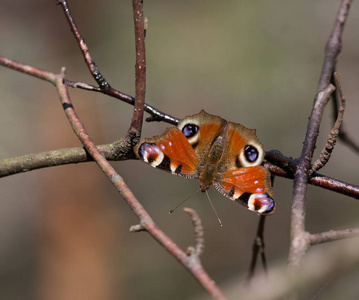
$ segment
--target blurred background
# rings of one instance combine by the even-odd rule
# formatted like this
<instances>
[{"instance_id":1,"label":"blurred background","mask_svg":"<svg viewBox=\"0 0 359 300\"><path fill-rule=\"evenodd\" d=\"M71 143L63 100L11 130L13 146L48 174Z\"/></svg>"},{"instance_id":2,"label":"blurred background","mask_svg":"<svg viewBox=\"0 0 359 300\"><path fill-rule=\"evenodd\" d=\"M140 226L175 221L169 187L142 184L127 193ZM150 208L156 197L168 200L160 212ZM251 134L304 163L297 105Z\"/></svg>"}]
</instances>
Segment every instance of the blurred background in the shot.
<instances>
[{"instance_id":1,"label":"blurred background","mask_svg":"<svg viewBox=\"0 0 359 300\"><path fill-rule=\"evenodd\" d=\"M147 62L147 103L179 118L197 113L203 108L208 112L257 130L257 134L267 150L278 149L287 156L299 157L321 70L325 46L333 25L340 1L329 0L307 1L159 1L145 1L145 15L149 20L146 42ZM0 299L194 299L206 294L188 272L146 233L129 233L129 227L139 222L94 162L44 169L2 178L0 182ZM0 72L0 159L63 148L80 146L67 121L54 88L47 82L1 67ZM94 84L60 6L53 1L18 1L2 0L0 4L0 55L53 72L59 72L62 66L67 67L67 79ZM134 36L131 1L100 1L78 0L69 2L73 15L96 63L111 86L134 96ZM241 285L249 266L252 244L258 220L257 215L230 201L212 188L208 191L224 225L220 227L206 198L199 193L185 204L197 210L203 222L206 244L202 261L207 271L225 292L230 284ZM183 249L193 244L193 230L189 217L180 209L171 215L167 212L198 188L200 182L182 179L154 169L138 161L112 163L159 226ZM133 107L100 94L71 89L70 93L76 110L96 144L110 143L123 136L128 129ZM353 2L343 37L344 46L337 65L347 103L344 126L358 143L359 77L359 6ZM309 185L307 208L307 229L313 233L358 226L359 205L356 200ZM286 262L289 248L292 181L276 177L274 189L278 212L267 219L265 234L268 269L280 262ZM339 142L328 165L320 173L359 185L358 155ZM316 299L357 299L359 274L352 274L344 280L333 280L317 294ZM324 145L333 120L330 104L323 118L316 156ZM169 124L145 123L143 137L149 137L161 133Z\"/></svg>"}]
</instances>

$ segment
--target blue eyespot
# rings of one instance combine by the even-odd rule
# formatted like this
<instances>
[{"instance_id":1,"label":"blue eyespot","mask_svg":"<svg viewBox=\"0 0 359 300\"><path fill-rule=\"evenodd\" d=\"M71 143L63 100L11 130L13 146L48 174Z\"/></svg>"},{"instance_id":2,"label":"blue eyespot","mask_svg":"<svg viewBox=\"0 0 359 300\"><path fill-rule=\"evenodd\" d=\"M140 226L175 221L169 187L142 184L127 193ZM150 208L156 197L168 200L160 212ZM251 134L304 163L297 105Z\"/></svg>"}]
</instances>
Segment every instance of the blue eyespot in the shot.
<instances>
[{"instance_id":1,"label":"blue eyespot","mask_svg":"<svg viewBox=\"0 0 359 300\"><path fill-rule=\"evenodd\" d=\"M244 153L246 158L248 162L255 162L258 158L258 150L254 147L250 145L246 145L244 149Z\"/></svg>"},{"instance_id":2,"label":"blue eyespot","mask_svg":"<svg viewBox=\"0 0 359 300\"><path fill-rule=\"evenodd\" d=\"M183 127L182 132L185 136L186 138L190 138L192 137L198 132L199 128L197 125L192 124L188 124Z\"/></svg>"}]
</instances>

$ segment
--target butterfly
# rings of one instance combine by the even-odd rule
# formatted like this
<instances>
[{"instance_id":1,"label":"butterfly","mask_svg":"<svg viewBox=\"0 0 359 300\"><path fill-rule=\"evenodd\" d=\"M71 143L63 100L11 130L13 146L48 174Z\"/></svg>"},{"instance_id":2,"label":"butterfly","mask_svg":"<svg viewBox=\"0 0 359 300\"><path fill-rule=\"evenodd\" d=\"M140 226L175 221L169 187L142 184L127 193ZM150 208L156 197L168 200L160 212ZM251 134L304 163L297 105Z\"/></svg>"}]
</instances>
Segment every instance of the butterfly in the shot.
<instances>
[{"instance_id":1,"label":"butterfly","mask_svg":"<svg viewBox=\"0 0 359 300\"><path fill-rule=\"evenodd\" d=\"M141 140L133 149L138 158L151 166L185 178L200 180L200 187L203 193L212 185L226 197L245 206L250 210L264 215L273 213L275 209L269 171L261 165L264 157L264 149L257 137L254 129L249 129L237 123L229 122L218 116L209 114L202 110L200 113L186 117L180 121L176 127L167 128L162 134Z\"/></svg>"}]
</instances>

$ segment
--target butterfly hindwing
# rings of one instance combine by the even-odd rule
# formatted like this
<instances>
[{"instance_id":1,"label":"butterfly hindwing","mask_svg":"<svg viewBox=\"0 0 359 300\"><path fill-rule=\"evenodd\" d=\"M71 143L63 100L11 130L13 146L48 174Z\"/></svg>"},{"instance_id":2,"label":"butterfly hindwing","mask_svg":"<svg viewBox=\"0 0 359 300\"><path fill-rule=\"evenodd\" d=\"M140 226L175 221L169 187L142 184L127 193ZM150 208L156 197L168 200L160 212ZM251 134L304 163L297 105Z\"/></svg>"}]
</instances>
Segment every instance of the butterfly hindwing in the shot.
<instances>
[{"instance_id":1,"label":"butterfly hindwing","mask_svg":"<svg viewBox=\"0 0 359 300\"><path fill-rule=\"evenodd\" d=\"M243 204L251 210L263 214L268 214L274 212L275 206L274 200L272 198L272 189L269 183L270 181L270 175L268 170L262 166L253 166L251 167L244 167L228 171L221 176L217 176L213 184L214 187L226 197L236 202Z\"/></svg>"}]
</instances>

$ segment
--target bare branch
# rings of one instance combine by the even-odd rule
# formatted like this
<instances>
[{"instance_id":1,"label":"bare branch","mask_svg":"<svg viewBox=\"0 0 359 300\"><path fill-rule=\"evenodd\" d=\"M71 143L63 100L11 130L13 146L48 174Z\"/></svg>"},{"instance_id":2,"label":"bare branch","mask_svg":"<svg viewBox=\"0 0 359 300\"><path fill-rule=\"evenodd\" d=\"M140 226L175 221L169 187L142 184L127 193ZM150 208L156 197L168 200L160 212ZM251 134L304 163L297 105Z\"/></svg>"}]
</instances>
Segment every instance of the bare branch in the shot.
<instances>
[{"instance_id":1,"label":"bare branch","mask_svg":"<svg viewBox=\"0 0 359 300\"><path fill-rule=\"evenodd\" d=\"M134 98L119 91L112 88L112 86L107 82L92 58L88 48L76 25L66 0L59 0L56 2L62 6L66 17L73 33L82 52L83 56L91 74L99 86L101 88L95 88L91 85L67 82L70 86L104 93L127 102L133 105L135 104ZM136 78L141 78L141 81L145 80L146 69L144 45L145 30L144 25L143 10L138 8L143 6L142 1L136 0L136 13L142 10L142 13L139 14L138 23L135 19L135 25L139 28L135 28L136 56ZM147 121L164 121L173 124L177 124L179 120L156 109L149 105L145 105L144 110L152 115ZM140 96L144 98L145 88L145 81L140 83L140 80L136 85L136 95L138 89L142 90L143 96ZM140 112L137 107L134 109L143 114L143 107Z\"/></svg>"},{"instance_id":2,"label":"bare branch","mask_svg":"<svg viewBox=\"0 0 359 300\"><path fill-rule=\"evenodd\" d=\"M49 82L53 84L54 84L56 78L56 74L49 72L46 71L39 68L34 67L30 65L24 64L7 58L2 56L0 56L0 64L11 69L18 71L35 77Z\"/></svg>"},{"instance_id":3,"label":"bare branch","mask_svg":"<svg viewBox=\"0 0 359 300\"><path fill-rule=\"evenodd\" d=\"M108 83L100 72L99 69L95 63L92 59L87 46L76 25L66 0L57 0L57 4L60 4L63 8L66 17L68 22L80 48L86 63L89 69L91 74L101 89L106 89L110 87L109 83Z\"/></svg>"},{"instance_id":4,"label":"bare branch","mask_svg":"<svg viewBox=\"0 0 359 300\"><path fill-rule=\"evenodd\" d=\"M133 116L131 121L131 125L128 133L136 136L132 137L136 139L135 143L137 143L141 133L143 120L145 99L146 85L146 66L145 43L145 26L143 8L143 0L132 0L133 10L133 15L135 31L136 64L135 65L135 102Z\"/></svg>"},{"instance_id":5,"label":"bare branch","mask_svg":"<svg viewBox=\"0 0 359 300\"><path fill-rule=\"evenodd\" d=\"M292 212L291 219L291 242L289 258L291 266L297 266L309 245L308 233L305 232L305 198L307 187L308 177L312 158L319 130L320 123L322 116L323 110L334 88L330 83L330 79L335 68L336 60L342 48L342 35L345 22L349 12L351 0L342 0L336 20L335 24L326 48L326 52L322 71L319 82L319 87L310 118L308 123L306 135L301 155L298 160L294 179Z\"/></svg>"},{"instance_id":6,"label":"bare branch","mask_svg":"<svg viewBox=\"0 0 359 300\"><path fill-rule=\"evenodd\" d=\"M310 171L309 172L309 176L310 176L315 172L319 170L326 165L326 164L329 160L331 156L331 154L334 149L341 125L342 125L343 117L345 109L345 98L343 94L341 86L339 77L337 73L333 73L336 79L336 84L341 102L341 107L340 105L339 111L337 115L337 119L334 125L332 130L331 130L325 147L322 151L320 155L320 157L313 165Z\"/></svg>"},{"instance_id":7,"label":"bare branch","mask_svg":"<svg viewBox=\"0 0 359 300\"><path fill-rule=\"evenodd\" d=\"M353 229L337 230L336 231L332 230L316 234L311 234L310 237L310 241L311 245L312 245L329 242L338 240L343 239L357 237L359 234L359 228L351 228Z\"/></svg>"},{"instance_id":8,"label":"bare branch","mask_svg":"<svg viewBox=\"0 0 359 300\"><path fill-rule=\"evenodd\" d=\"M120 193L126 202L139 219L141 224L147 231L151 235L187 269L211 295L217 299L224 299L224 298L220 290L202 267L195 264L187 256L173 241L160 230L143 207L135 197L122 178L101 154L98 150L85 130L74 109L67 91L66 87L63 83L63 76L56 76L56 86L66 115L74 131L88 152L96 162L100 168Z\"/></svg>"},{"instance_id":9,"label":"bare branch","mask_svg":"<svg viewBox=\"0 0 359 300\"><path fill-rule=\"evenodd\" d=\"M336 19L334 27L332 31L326 47L326 52L324 61L321 75L320 77L318 91L323 90L330 82L331 77L334 72L337 58L340 53L342 49L342 37L346 20L349 13L350 5L352 1L350 0L342 0Z\"/></svg>"},{"instance_id":10,"label":"bare branch","mask_svg":"<svg viewBox=\"0 0 359 300\"><path fill-rule=\"evenodd\" d=\"M257 230L256 236L253 243L252 250L252 256L249 271L247 277L247 281L251 280L254 276L254 272L257 260L258 254L260 254L261 255L264 272L267 272L267 267L264 248L265 247L264 242L264 232L266 216L264 215L260 215Z\"/></svg>"},{"instance_id":11,"label":"bare branch","mask_svg":"<svg viewBox=\"0 0 359 300\"><path fill-rule=\"evenodd\" d=\"M64 79L64 83L68 86L75 88L79 88L85 90L97 92L108 95L111 97L121 100L133 106L135 102L135 98L131 96L121 92L111 87L105 90L99 88L86 83L76 81L76 82ZM144 110L151 115L151 116L146 119L147 122L154 122L152 121L162 122L162 121L173 125L177 125L180 119L165 113L155 108L150 105L145 103L144 106Z\"/></svg>"},{"instance_id":12,"label":"bare branch","mask_svg":"<svg viewBox=\"0 0 359 300\"><path fill-rule=\"evenodd\" d=\"M338 137L341 142L350 148L359 155L359 143L355 142L352 136L348 134L348 132L345 126L345 122L343 122L339 130L339 134ZM340 97L337 96L338 93L333 93L333 97L334 101L332 102L334 119L337 119L337 117L339 113L339 108L341 105L341 101ZM335 72L331 79L332 84L336 85L336 81L334 76Z\"/></svg>"},{"instance_id":13,"label":"bare branch","mask_svg":"<svg viewBox=\"0 0 359 300\"><path fill-rule=\"evenodd\" d=\"M35 67L30 65L25 64L6 58L0 55L0 64L11 69L19 71L26 74L31 75L40 79L53 83L50 77L54 74ZM121 92L111 87L105 90L98 88L86 83L80 82L75 82L64 79L64 83L68 86L75 88L78 88L90 91L99 92L108 95L112 97L123 101L134 106L135 98L131 96ZM145 103L144 110L152 116L146 119L148 121L161 121L166 122L170 124L177 125L179 121L179 119L163 112Z\"/></svg>"},{"instance_id":14,"label":"bare branch","mask_svg":"<svg viewBox=\"0 0 359 300\"><path fill-rule=\"evenodd\" d=\"M186 207L182 209L189 214L191 218L193 224L195 236L195 242L194 253L192 253L198 257L203 253L204 243L204 232L203 227L201 223L201 220L195 210Z\"/></svg>"},{"instance_id":15,"label":"bare branch","mask_svg":"<svg viewBox=\"0 0 359 300\"><path fill-rule=\"evenodd\" d=\"M307 187L308 177L308 172L311 166L311 161L313 154L319 130L320 123L324 108L328 101L332 92L335 90L334 86L330 85L325 90L318 92L315 99L313 109L308 124L307 131L302 152L298 162L296 172L294 176L293 196L293 200L291 218L291 235L292 237L289 257L291 266L297 266L309 245L308 239L305 230L305 198Z\"/></svg>"},{"instance_id":16,"label":"bare branch","mask_svg":"<svg viewBox=\"0 0 359 300\"><path fill-rule=\"evenodd\" d=\"M317 249L313 249L305 256L295 272L289 272L285 263L272 268L269 276L262 274L255 277L250 285L240 286L237 283L230 292L235 295L235 299L258 300L267 300L288 299L288 297L294 290L301 291L311 291L313 288L324 284L334 277L343 276L351 272L356 272L359 266L359 239L347 240L339 244L331 244L324 248Z\"/></svg>"}]
</instances>

